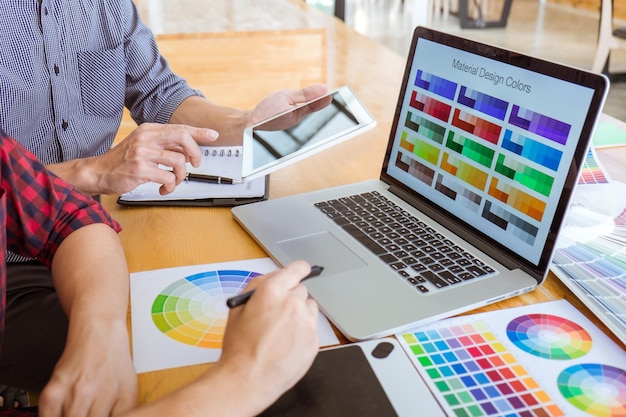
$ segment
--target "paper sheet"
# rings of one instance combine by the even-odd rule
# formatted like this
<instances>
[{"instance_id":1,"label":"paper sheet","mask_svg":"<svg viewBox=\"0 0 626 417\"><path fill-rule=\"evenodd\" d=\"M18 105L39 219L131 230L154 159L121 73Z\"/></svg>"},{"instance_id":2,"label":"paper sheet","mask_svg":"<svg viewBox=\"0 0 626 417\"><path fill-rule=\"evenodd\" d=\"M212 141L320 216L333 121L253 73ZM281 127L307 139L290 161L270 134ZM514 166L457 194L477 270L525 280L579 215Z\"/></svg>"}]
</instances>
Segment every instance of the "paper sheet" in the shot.
<instances>
[{"instance_id":1,"label":"paper sheet","mask_svg":"<svg viewBox=\"0 0 626 417\"><path fill-rule=\"evenodd\" d=\"M138 373L218 361L221 354L221 345L228 309L225 303L227 298L240 292L254 276L275 270L279 267L269 258L171 268L133 273L130 282L132 338L134 364ZM320 313L318 328L321 347L340 343L327 319Z\"/></svg>"},{"instance_id":2,"label":"paper sheet","mask_svg":"<svg viewBox=\"0 0 626 417\"><path fill-rule=\"evenodd\" d=\"M626 414L626 353L566 300L555 301L452 318L397 334L405 350L449 416L456 416L616 416Z\"/></svg>"},{"instance_id":3,"label":"paper sheet","mask_svg":"<svg viewBox=\"0 0 626 417\"><path fill-rule=\"evenodd\" d=\"M159 191L160 185L152 182L143 184L131 191L120 196L121 199L127 201L161 201L184 200L194 200L212 198L233 198L260 197L265 194L266 178L262 177L241 183L229 184L214 184L196 181L183 181L175 188L173 192L166 195L160 195Z\"/></svg>"}]
</instances>

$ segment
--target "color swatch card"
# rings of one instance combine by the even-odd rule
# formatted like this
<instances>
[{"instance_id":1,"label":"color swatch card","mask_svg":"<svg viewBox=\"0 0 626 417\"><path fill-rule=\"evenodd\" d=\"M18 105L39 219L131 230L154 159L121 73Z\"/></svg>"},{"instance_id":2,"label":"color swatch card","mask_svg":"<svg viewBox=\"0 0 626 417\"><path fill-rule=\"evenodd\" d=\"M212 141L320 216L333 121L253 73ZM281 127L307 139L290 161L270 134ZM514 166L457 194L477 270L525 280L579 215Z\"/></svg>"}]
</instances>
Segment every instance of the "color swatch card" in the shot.
<instances>
[{"instance_id":1,"label":"color swatch card","mask_svg":"<svg viewBox=\"0 0 626 417\"><path fill-rule=\"evenodd\" d=\"M448 415L457 417L500 416L592 416L603 417L626 416L626 353L566 300L552 302L452 318L395 335Z\"/></svg>"},{"instance_id":2,"label":"color swatch card","mask_svg":"<svg viewBox=\"0 0 626 417\"><path fill-rule=\"evenodd\" d=\"M584 225L585 212L578 207L571 207L566 220L566 225L560 233L557 247L552 262L552 270L558 278L562 280L622 341L626 344L626 207L616 218L609 218L605 221L594 223L590 220Z\"/></svg>"},{"instance_id":3,"label":"color swatch card","mask_svg":"<svg viewBox=\"0 0 626 417\"><path fill-rule=\"evenodd\" d=\"M596 154L595 150L592 145L588 151L578 181L578 185L587 185L606 184L611 181L606 169L602 166Z\"/></svg>"},{"instance_id":4,"label":"color swatch card","mask_svg":"<svg viewBox=\"0 0 626 417\"><path fill-rule=\"evenodd\" d=\"M594 131L593 138L593 143L596 148L602 148L622 146L626 146L626 125L622 122L606 114L602 114Z\"/></svg>"},{"instance_id":5,"label":"color swatch card","mask_svg":"<svg viewBox=\"0 0 626 417\"><path fill-rule=\"evenodd\" d=\"M243 291L244 287L256 276L276 270L278 266L269 258L164 269L135 273L131 274L130 284L132 337L134 364L138 373L217 361L221 353L222 341L228 314L227 299ZM327 319L320 313L318 324L320 346L335 345L339 342Z\"/></svg>"}]
</instances>

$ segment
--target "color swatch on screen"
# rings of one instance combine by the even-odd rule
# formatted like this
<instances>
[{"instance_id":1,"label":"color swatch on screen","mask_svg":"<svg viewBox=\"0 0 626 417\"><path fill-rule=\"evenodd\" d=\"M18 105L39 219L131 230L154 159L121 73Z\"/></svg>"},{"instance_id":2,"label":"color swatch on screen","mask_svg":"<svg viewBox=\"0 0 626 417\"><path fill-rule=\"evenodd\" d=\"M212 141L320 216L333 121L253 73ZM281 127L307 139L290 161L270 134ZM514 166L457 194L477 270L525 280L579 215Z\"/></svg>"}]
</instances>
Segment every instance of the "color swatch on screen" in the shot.
<instances>
[{"instance_id":1,"label":"color swatch on screen","mask_svg":"<svg viewBox=\"0 0 626 417\"><path fill-rule=\"evenodd\" d=\"M446 152L442 157L440 165L443 170L479 190L484 190L488 179L488 173L483 169L471 163L467 163L466 159L459 158Z\"/></svg>"},{"instance_id":2,"label":"color swatch on screen","mask_svg":"<svg viewBox=\"0 0 626 417\"><path fill-rule=\"evenodd\" d=\"M453 114L452 125L469 133L479 137L492 144L497 144L502 128L501 126L467 112L455 109Z\"/></svg>"},{"instance_id":3,"label":"color swatch on screen","mask_svg":"<svg viewBox=\"0 0 626 417\"><path fill-rule=\"evenodd\" d=\"M444 328L420 330L402 335L402 340L406 343L432 385L453 411L453 416L469 417L497 415L564 416L563 412L550 396L518 361L483 321L474 321Z\"/></svg>"},{"instance_id":4,"label":"color swatch on screen","mask_svg":"<svg viewBox=\"0 0 626 417\"><path fill-rule=\"evenodd\" d=\"M626 416L626 371L618 368L606 365L584 363L569 367L562 371L558 378L558 387L565 399L575 407L591 415L602 417Z\"/></svg>"},{"instance_id":5,"label":"color swatch on screen","mask_svg":"<svg viewBox=\"0 0 626 417\"><path fill-rule=\"evenodd\" d=\"M504 120L509 103L505 101L484 93L462 86L457 101L462 104L488 115L499 119Z\"/></svg>"},{"instance_id":6,"label":"color swatch on screen","mask_svg":"<svg viewBox=\"0 0 626 417\"><path fill-rule=\"evenodd\" d=\"M546 206L545 202L531 195L508 183L500 183L497 178L492 178L489 188L489 194L519 211L536 220L541 221Z\"/></svg>"},{"instance_id":7,"label":"color swatch on screen","mask_svg":"<svg viewBox=\"0 0 626 417\"><path fill-rule=\"evenodd\" d=\"M414 84L416 86L448 99L453 100L456 93L457 84L454 82L435 75L418 70Z\"/></svg>"},{"instance_id":8,"label":"color swatch on screen","mask_svg":"<svg viewBox=\"0 0 626 417\"><path fill-rule=\"evenodd\" d=\"M411 98L410 105L416 109L443 121L447 121L449 117L451 109L451 106L447 104L416 91L413 91Z\"/></svg>"},{"instance_id":9,"label":"color swatch on screen","mask_svg":"<svg viewBox=\"0 0 626 417\"><path fill-rule=\"evenodd\" d=\"M226 299L241 292L248 282L260 273L240 270L218 270L198 273L173 282L158 294L152 305L151 313L153 322L162 333L175 340L193 346L209 348L221 348L223 335L226 323L227 315Z\"/></svg>"},{"instance_id":10,"label":"color swatch on screen","mask_svg":"<svg viewBox=\"0 0 626 417\"><path fill-rule=\"evenodd\" d=\"M554 178L550 175L520 161L519 158L507 157L502 154L498 154L495 170L506 177L512 179L523 186L529 189L537 192L547 197L550 196L554 182Z\"/></svg>"},{"instance_id":11,"label":"color swatch on screen","mask_svg":"<svg viewBox=\"0 0 626 417\"><path fill-rule=\"evenodd\" d=\"M440 125L420 116L419 113L408 112L405 121L405 127L406 127L414 132L418 133L422 136L440 144L443 143L443 140L445 132L445 127Z\"/></svg>"},{"instance_id":12,"label":"color swatch on screen","mask_svg":"<svg viewBox=\"0 0 626 417\"><path fill-rule=\"evenodd\" d=\"M559 150L518 133L514 133L507 128L503 136L502 147L514 153L557 172L563 153Z\"/></svg>"},{"instance_id":13,"label":"color swatch on screen","mask_svg":"<svg viewBox=\"0 0 626 417\"><path fill-rule=\"evenodd\" d=\"M515 96L501 92L500 97L488 93L500 93L496 90L479 90L451 74L443 76L417 68L412 86L405 96L394 150L398 154L390 158L396 164L387 168L389 173L410 183L414 180L399 171L403 171L418 180L415 185L425 196L467 220L479 230L484 230L499 243L508 245L512 237L513 246L520 252L528 249L533 262L537 262L556 213L558 194L563 190L560 186L570 170L568 149L575 146L574 125L561 110L544 104L533 104L524 96ZM581 176L581 182L599 180L601 172L588 165ZM423 184L432 187L434 193L429 195ZM459 204L449 205L443 196ZM463 211L467 206L472 212Z\"/></svg>"},{"instance_id":14,"label":"color swatch on screen","mask_svg":"<svg viewBox=\"0 0 626 417\"><path fill-rule=\"evenodd\" d=\"M410 158L403 153L398 153L395 164L396 166L414 177L427 184L431 185L433 181L435 172L434 170L419 162L414 159Z\"/></svg>"},{"instance_id":15,"label":"color swatch on screen","mask_svg":"<svg viewBox=\"0 0 626 417\"><path fill-rule=\"evenodd\" d=\"M543 314L531 314L518 317L511 321L507 327L507 336L517 347L530 354L545 358L561 360L568 360L583 356L590 351L592 344L591 336L579 325L571 321L561 317Z\"/></svg>"},{"instance_id":16,"label":"color swatch on screen","mask_svg":"<svg viewBox=\"0 0 626 417\"><path fill-rule=\"evenodd\" d=\"M537 227L515 215L511 211L504 209L504 208L488 199L484 200L484 207L481 216L488 220L497 226L507 230L511 235L533 246L539 230Z\"/></svg>"},{"instance_id":17,"label":"color swatch on screen","mask_svg":"<svg viewBox=\"0 0 626 417\"><path fill-rule=\"evenodd\" d=\"M446 143L446 147L488 168L491 167L495 151L491 148L458 133L450 131L447 137Z\"/></svg>"},{"instance_id":18,"label":"color swatch on screen","mask_svg":"<svg viewBox=\"0 0 626 417\"><path fill-rule=\"evenodd\" d=\"M550 117L533 111L529 109L524 109L517 105L513 105L512 111L509 120L511 124L551 140L562 145L566 144L571 129L571 125Z\"/></svg>"}]
</instances>

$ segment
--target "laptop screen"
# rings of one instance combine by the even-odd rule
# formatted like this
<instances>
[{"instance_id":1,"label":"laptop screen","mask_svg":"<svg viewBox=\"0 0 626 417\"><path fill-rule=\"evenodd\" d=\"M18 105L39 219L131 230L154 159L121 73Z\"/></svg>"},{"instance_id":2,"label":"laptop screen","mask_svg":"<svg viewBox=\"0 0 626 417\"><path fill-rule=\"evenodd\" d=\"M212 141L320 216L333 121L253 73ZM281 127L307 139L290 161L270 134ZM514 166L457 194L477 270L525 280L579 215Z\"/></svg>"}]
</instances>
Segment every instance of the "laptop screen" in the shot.
<instances>
[{"instance_id":1,"label":"laptop screen","mask_svg":"<svg viewBox=\"0 0 626 417\"><path fill-rule=\"evenodd\" d=\"M596 120L605 96L606 84L604 77L423 28L417 28L409 59L381 178L396 185L440 213L452 224L520 259L530 269L546 271L560 225Z\"/></svg>"}]
</instances>

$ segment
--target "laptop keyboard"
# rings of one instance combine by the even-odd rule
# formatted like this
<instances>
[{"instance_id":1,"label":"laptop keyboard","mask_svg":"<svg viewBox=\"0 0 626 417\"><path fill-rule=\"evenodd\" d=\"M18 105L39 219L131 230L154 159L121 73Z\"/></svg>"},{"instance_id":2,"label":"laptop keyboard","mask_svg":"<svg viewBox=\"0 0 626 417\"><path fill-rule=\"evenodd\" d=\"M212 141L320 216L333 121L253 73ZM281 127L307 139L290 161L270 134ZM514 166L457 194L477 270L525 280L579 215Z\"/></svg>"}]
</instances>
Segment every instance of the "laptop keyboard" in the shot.
<instances>
[{"instance_id":1,"label":"laptop keyboard","mask_svg":"<svg viewBox=\"0 0 626 417\"><path fill-rule=\"evenodd\" d=\"M468 281L490 276L496 273L494 269L433 229L408 212L377 192L367 192L346 197L315 203L316 207L335 222L422 293L427 293L431 290L442 289Z\"/></svg>"}]
</instances>

